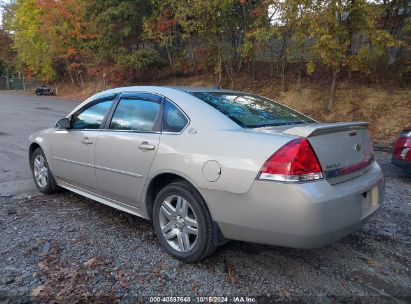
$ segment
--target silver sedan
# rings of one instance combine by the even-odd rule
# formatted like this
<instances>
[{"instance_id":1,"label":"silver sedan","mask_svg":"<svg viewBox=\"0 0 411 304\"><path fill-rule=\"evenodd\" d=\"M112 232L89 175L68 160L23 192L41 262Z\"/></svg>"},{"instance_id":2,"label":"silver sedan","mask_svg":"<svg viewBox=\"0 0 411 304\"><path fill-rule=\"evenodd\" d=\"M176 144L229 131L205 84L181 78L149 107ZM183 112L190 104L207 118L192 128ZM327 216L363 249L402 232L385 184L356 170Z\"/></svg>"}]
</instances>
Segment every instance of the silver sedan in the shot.
<instances>
[{"instance_id":1,"label":"silver sedan","mask_svg":"<svg viewBox=\"0 0 411 304\"><path fill-rule=\"evenodd\" d=\"M198 261L208 256L219 246L230 240L238 240L299 248L314 248L334 242L359 228L382 204L384 193L383 173L375 160L366 122L336 123L320 123L285 106L263 97L236 91L204 88L147 86L118 88L98 93L79 105L66 117L59 120L55 127L35 133L30 137L29 158L36 186L42 193L52 193L62 187L99 202L152 221L159 241L166 251L178 259L188 262Z\"/></svg>"}]
</instances>

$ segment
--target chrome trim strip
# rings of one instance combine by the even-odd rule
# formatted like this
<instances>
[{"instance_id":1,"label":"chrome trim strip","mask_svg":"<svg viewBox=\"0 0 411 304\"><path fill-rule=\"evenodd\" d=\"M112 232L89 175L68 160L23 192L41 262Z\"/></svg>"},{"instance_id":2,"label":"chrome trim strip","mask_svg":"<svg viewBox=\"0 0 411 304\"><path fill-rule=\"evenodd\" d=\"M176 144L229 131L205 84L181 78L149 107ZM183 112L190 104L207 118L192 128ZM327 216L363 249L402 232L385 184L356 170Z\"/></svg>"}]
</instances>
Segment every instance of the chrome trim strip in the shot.
<instances>
[{"instance_id":1,"label":"chrome trim strip","mask_svg":"<svg viewBox=\"0 0 411 304\"><path fill-rule=\"evenodd\" d=\"M267 180L280 182L291 183L299 183L310 182L320 180L324 178L322 171L317 173L306 174L296 175L290 175L276 174L264 173L260 173L257 177L258 180Z\"/></svg>"},{"instance_id":2,"label":"chrome trim strip","mask_svg":"<svg viewBox=\"0 0 411 304\"><path fill-rule=\"evenodd\" d=\"M57 157L53 157L54 161L55 160L63 161L69 163L83 166L91 168L98 169L106 171L120 174L134 177L138 178L142 178L144 176L136 173L135 173L124 171L116 169L109 168L101 166L93 165L76 161Z\"/></svg>"},{"instance_id":3,"label":"chrome trim strip","mask_svg":"<svg viewBox=\"0 0 411 304\"><path fill-rule=\"evenodd\" d=\"M83 166L87 167L94 168L94 165L80 162L57 157L51 157L55 160L63 161L65 162L74 164Z\"/></svg>"},{"instance_id":4,"label":"chrome trim strip","mask_svg":"<svg viewBox=\"0 0 411 304\"><path fill-rule=\"evenodd\" d=\"M372 156L372 158L368 160L365 162L363 167L360 166L359 168L353 171L346 173L345 174L344 170L349 170L352 168L354 168L360 164L362 163L360 163L349 166L336 169L328 170L324 171L325 178L328 179L337 177L347 175L354 173L360 173L360 175L361 175L368 171L368 170L374 162L374 158Z\"/></svg>"},{"instance_id":5,"label":"chrome trim strip","mask_svg":"<svg viewBox=\"0 0 411 304\"><path fill-rule=\"evenodd\" d=\"M120 174L134 177L138 178L142 178L143 176L139 174L134 173L120 170L116 169L109 168L101 166L95 165L95 169L98 169L106 171Z\"/></svg>"}]
</instances>

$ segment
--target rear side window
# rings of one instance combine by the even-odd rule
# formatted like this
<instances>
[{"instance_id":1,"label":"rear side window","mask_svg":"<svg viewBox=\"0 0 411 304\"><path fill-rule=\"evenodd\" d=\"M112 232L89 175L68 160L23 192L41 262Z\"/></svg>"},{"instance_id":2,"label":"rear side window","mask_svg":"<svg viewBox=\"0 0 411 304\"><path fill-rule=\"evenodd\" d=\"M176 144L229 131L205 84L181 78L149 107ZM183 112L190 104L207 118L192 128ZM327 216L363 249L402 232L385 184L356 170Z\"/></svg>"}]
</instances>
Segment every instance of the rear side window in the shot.
<instances>
[{"instance_id":1,"label":"rear side window","mask_svg":"<svg viewBox=\"0 0 411 304\"><path fill-rule=\"evenodd\" d=\"M99 129L102 122L104 118L108 112L113 102L112 98L111 100L106 100L98 102L90 106L85 106L87 107L81 109L73 115L70 122L71 126L71 129Z\"/></svg>"},{"instance_id":2,"label":"rear side window","mask_svg":"<svg viewBox=\"0 0 411 304\"><path fill-rule=\"evenodd\" d=\"M175 105L168 101L167 100L164 107L163 124L163 129L162 127L163 132L176 132L176 133L180 132L184 129L188 122L187 118Z\"/></svg>"},{"instance_id":3,"label":"rear side window","mask_svg":"<svg viewBox=\"0 0 411 304\"><path fill-rule=\"evenodd\" d=\"M156 102L147 100L139 99L121 99L118 104L112 118L110 125L110 129L121 130L148 131L152 131L158 115L160 108L160 104Z\"/></svg>"},{"instance_id":4,"label":"rear side window","mask_svg":"<svg viewBox=\"0 0 411 304\"><path fill-rule=\"evenodd\" d=\"M205 92L195 92L190 93L205 102L219 111L242 127L245 128L253 128L294 124L299 124L313 122L315 121L304 115L290 109L280 104L268 99L259 96L253 95L231 93Z\"/></svg>"}]
</instances>

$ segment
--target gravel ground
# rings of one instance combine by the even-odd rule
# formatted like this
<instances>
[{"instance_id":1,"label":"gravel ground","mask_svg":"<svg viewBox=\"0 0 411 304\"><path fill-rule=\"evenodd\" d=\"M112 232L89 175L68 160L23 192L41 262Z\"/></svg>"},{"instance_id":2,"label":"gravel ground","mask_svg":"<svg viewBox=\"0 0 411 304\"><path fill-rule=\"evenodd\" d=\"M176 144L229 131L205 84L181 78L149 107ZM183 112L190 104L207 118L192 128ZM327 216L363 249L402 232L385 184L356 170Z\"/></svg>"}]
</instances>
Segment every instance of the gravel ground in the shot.
<instances>
[{"instance_id":1,"label":"gravel ground","mask_svg":"<svg viewBox=\"0 0 411 304\"><path fill-rule=\"evenodd\" d=\"M191 302L198 302L197 296L229 296L228 301L233 301L235 296L256 297L254 302L279 301L335 303L342 302L393 302L406 303L411 301L410 253L411 235L411 177L389 163L390 154L386 152L376 152L376 158L384 169L386 177L386 196L385 203L378 213L359 231L330 246L313 250L300 250L232 241L221 248L210 258L200 263L184 264L168 256L161 248L155 236L150 222L103 205L69 192L63 192L56 195L0 198L0 303L29 302L51 302L55 303L78 302L123 303L150 302L149 296L191 296ZM160 298L167 301L187 299Z\"/></svg>"}]
</instances>

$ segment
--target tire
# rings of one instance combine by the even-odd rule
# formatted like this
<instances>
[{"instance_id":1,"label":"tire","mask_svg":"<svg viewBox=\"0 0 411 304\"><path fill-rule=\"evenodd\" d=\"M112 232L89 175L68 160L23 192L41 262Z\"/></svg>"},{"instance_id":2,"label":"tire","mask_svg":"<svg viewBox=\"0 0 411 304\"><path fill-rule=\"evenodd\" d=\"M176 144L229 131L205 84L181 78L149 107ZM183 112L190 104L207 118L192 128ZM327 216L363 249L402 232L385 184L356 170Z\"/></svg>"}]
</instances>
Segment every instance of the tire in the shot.
<instances>
[{"instance_id":1,"label":"tire","mask_svg":"<svg viewBox=\"0 0 411 304\"><path fill-rule=\"evenodd\" d=\"M41 96L42 95L41 91L38 90L35 92L37 96Z\"/></svg>"},{"instance_id":2,"label":"tire","mask_svg":"<svg viewBox=\"0 0 411 304\"><path fill-rule=\"evenodd\" d=\"M43 193L48 194L52 194L58 191L58 187L56 184L55 180L49 168L48 162L42 149L37 147L33 152L30 162L34 182L38 190Z\"/></svg>"},{"instance_id":3,"label":"tire","mask_svg":"<svg viewBox=\"0 0 411 304\"><path fill-rule=\"evenodd\" d=\"M166 185L157 195L154 203L153 212L153 221L155 232L163 248L172 256L184 262L192 263L200 261L213 253L216 248L213 241L212 220L210 214L204 201L197 191L188 182L179 181ZM182 206L187 206L186 217L183 212L179 212L177 205L179 201ZM197 222L197 230L195 228L195 222ZM190 234L197 231L197 235ZM165 235L170 236L167 240ZM172 208L169 206L174 207L174 214ZM187 238L183 237L187 234ZM174 234L175 236L170 238Z\"/></svg>"}]
</instances>

